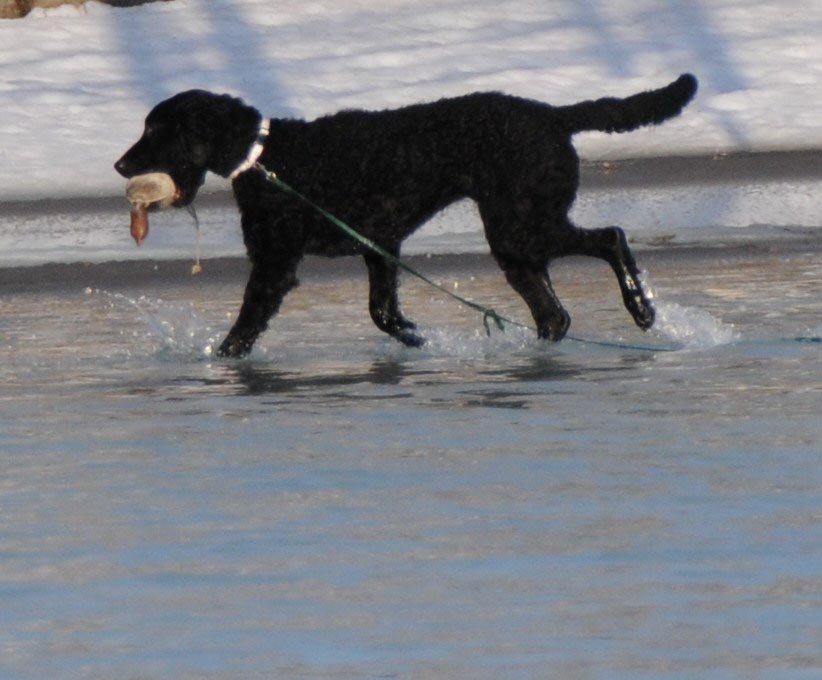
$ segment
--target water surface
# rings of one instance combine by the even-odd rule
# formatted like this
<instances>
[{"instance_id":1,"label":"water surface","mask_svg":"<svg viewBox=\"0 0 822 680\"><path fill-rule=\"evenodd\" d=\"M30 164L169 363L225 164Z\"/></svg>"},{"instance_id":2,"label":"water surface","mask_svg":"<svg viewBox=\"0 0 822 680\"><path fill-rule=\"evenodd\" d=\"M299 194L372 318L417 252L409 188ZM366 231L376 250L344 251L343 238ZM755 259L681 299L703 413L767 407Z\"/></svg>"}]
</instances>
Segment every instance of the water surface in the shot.
<instances>
[{"instance_id":1,"label":"water surface","mask_svg":"<svg viewBox=\"0 0 822 680\"><path fill-rule=\"evenodd\" d=\"M228 275L202 279L100 276L94 267L74 266L61 283L52 272L9 289L0 300L0 672L3 678L256 678L328 677L811 678L821 674L820 388L820 249L671 251L640 254L659 304L659 331L647 335L632 327L608 268L578 259L560 264L553 275L577 337L656 346L665 351L632 350L570 341L551 347L514 328L486 339L479 317L410 280L401 288L405 309L431 341L423 350L408 350L381 336L368 320L364 269L311 264L249 361L218 361L210 354L228 328L242 296L242 278ZM430 263L438 280L509 315L527 321L524 309L491 265L454 258Z\"/></svg>"}]
</instances>

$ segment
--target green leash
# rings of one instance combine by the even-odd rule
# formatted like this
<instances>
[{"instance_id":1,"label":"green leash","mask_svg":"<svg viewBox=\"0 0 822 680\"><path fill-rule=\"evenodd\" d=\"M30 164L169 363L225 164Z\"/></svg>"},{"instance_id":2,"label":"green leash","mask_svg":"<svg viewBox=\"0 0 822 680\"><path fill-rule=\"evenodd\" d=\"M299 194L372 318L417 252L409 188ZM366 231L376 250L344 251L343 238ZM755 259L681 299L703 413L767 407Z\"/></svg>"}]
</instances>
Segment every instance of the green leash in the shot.
<instances>
[{"instance_id":1,"label":"green leash","mask_svg":"<svg viewBox=\"0 0 822 680\"><path fill-rule=\"evenodd\" d=\"M498 314L495 310L467 299L435 282L354 229L347 224L312 201L279 178L276 174L257 162L254 167L262 172L267 181L286 193L291 194L311 207L351 238L376 254L460 303L482 314L486 335L491 336L491 329L489 321L493 321L499 330L505 332L505 324L536 332L534 328ZM588 344L623 349L658 352L676 352L678 348L655 347L647 345L638 345L615 342L590 340L567 335L565 339Z\"/></svg>"}]
</instances>

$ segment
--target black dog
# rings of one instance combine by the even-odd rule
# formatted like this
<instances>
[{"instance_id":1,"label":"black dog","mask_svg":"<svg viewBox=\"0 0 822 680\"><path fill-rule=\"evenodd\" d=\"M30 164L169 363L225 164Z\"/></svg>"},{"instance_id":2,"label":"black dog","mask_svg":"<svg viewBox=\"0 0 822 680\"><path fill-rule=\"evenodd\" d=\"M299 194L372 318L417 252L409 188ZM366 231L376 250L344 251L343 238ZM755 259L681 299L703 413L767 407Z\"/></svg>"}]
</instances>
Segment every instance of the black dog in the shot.
<instances>
[{"instance_id":1,"label":"black dog","mask_svg":"<svg viewBox=\"0 0 822 680\"><path fill-rule=\"evenodd\" d=\"M402 241L442 208L466 196L477 202L490 248L511 286L527 302L541 337L556 341L564 336L571 321L554 292L546 269L552 259L568 255L585 255L605 259L615 271L626 307L641 328L651 328L655 311L642 290L635 262L620 227L586 230L574 226L567 217L578 188L578 159L570 138L582 130L622 132L663 121L678 114L696 92L696 79L687 73L664 88L620 99L607 98L559 107L496 93L479 93L386 111L345 111L310 122L281 119L267 120L255 109L230 96L196 90L181 93L157 105L147 116L143 137L115 164L116 170L127 178L149 172L167 172L177 185L176 207L192 202L208 170L231 179L240 211L244 241L253 266L238 319L219 349L221 356L245 356L278 309L285 294L297 284L296 269L305 252L330 256L362 254L368 267L370 287L369 311L376 326L407 345L418 346L424 342L400 311L397 295L397 267L360 247L299 199L272 186L254 165L255 159L320 206L344 220L396 256Z\"/></svg>"}]
</instances>

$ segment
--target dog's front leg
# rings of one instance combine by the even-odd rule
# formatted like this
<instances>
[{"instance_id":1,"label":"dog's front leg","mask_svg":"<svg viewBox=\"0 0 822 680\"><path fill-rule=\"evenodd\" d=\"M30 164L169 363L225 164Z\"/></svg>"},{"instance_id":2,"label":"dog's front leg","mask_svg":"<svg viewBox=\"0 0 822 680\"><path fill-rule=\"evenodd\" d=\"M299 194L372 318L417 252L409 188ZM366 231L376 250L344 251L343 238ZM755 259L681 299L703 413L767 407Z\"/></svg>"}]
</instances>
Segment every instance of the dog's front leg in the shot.
<instances>
[{"instance_id":1,"label":"dog's front leg","mask_svg":"<svg viewBox=\"0 0 822 680\"><path fill-rule=\"evenodd\" d=\"M416 328L415 324L404 317L400 310L397 293L397 266L385 260L380 255L368 254L364 258L368 268L369 276L369 310L372 320L379 329L395 338L407 346L414 347L420 347L425 343L425 339L412 331ZM399 252L395 250L394 257L398 256Z\"/></svg>"},{"instance_id":2,"label":"dog's front leg","mask_svg":"<svg viewBox=\"0 0 822 680\"><path fill-rule=\"evenodd\" d=\"M251 350L258 336L267 328L269 320L278 310L286 293L297 285L296 270L298 260L289 262L265 263L254 263L245 291L243 303L237 320L218 350L218 356L239 358L247 355Z\"/></svg>"}]
</instances>

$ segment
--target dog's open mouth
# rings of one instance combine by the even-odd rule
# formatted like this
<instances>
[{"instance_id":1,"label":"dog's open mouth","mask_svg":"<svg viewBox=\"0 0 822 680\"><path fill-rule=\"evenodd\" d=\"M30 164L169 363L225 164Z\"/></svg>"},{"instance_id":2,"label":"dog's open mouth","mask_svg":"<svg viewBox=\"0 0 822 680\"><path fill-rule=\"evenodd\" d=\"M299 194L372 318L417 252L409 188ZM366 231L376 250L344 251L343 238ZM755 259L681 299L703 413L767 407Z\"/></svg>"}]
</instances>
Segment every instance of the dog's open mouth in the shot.
<instances>
[{"instance_id":1,"label":"dog's open mouth","mask_svg":"<svg viewBox=\"0 0 822 680\"><path fill-rule=\"evenodd\" d=\"M149 230L148 209L153 208L164 209L176 204L182 199L182 192L169 174L157 172L132 177L128 182L126 188L126 198L131 204L131 236L139 247L148 234Z\"/></svg>"}]
</instances>

